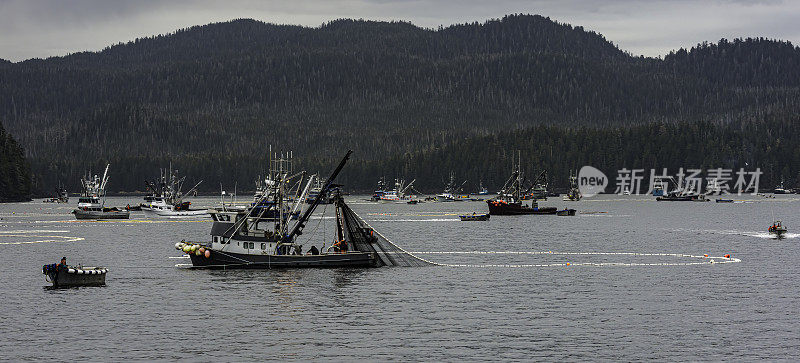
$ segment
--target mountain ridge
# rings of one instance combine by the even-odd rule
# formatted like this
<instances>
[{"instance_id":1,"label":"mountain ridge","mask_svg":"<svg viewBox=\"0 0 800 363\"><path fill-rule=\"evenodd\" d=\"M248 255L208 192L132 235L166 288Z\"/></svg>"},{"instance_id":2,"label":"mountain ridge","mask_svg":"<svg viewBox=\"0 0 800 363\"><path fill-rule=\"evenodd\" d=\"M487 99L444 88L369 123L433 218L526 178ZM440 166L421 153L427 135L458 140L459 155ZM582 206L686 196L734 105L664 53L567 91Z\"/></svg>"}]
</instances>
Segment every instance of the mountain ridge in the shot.
<instances>
[{"instance_id":1,"label":"mountain ridge","mask_svg":"<svg viewBox=\"0 0 800 363\"><path fill-rule=\"evenodd\" d=\"M631 56L597 33L535 15L510 15L503 18L427 30L408 23L338 19L314 28L291 25L279 25L244 19L181 29L172 34L149 37L115 45L101 51L0 65L0 119L23 145L45 188L61 179L72 179L96 160L121 160L132 157L192 162L213 153L242 157L255 153L261 156L251 162L263 162L268 145L291 150L318 165L344 147L356 149L358 157L374 162L409 153L444 147L468 138L545 125L564 127L620 127L651 123L708 122L732 123L757 121L775 109L791 114L800 112L800 49L790 43L759 38L703 43L688 50L677 50L661 59Z\"/></svg>"}]
</instances>

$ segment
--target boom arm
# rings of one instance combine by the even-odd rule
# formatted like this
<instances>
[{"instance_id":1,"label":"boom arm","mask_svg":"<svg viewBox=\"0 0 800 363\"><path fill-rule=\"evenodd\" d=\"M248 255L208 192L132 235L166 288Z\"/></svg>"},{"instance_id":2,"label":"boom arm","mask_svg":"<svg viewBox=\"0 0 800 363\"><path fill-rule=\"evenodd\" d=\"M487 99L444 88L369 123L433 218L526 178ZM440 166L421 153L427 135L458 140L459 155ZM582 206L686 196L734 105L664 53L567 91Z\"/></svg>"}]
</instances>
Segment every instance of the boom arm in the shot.
<instances>
[{"instance_id":1,"label":"boom arm","mask_svg":"<svg viewBox=\"0 0 800 363\"><path fill-rule=\"evenodd\" d=\"M319 204L321 200L328 192L333 182L345 165L352 153L352 149L348 151L338 166L324 184L322 189L315 198L310 207L308 207L301 217L298 220L292 229L291 232L284 237L283 242L288 243L292 241L295 236L302 234L302 230L305 226L306 223L315 209Z\"/></svg>"}]
</instances>

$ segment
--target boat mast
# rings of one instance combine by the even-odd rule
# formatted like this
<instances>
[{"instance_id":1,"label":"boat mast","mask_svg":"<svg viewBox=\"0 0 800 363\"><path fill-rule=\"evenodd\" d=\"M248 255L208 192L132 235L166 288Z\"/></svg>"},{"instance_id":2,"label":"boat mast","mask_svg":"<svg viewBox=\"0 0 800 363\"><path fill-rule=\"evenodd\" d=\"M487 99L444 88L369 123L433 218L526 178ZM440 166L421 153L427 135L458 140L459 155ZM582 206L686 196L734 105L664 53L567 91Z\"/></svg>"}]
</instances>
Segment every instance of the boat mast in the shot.
<instances>
[{"instance_id":1,"label":"boat mast","mask_svg":"<svg viewBox=\"0 0 800 363\"><path fill-rule=\"evenodd\" d=\"M333 182L347 162L352 153L352 149L348 151L337 167L325 182L321 191L317 194L312 203L305 211L301 217L299 217L297 222L292 229L292 231L284 237L284 243L291 243L295 236L300 235L306 223L315 209L328 192Z\"/></svg>"},{"instance_id":2,"label":"boat mast","mask_svg":"<svg viewBox=\"0 0 800 363\"><path fill-rule=\"evenodd\" d=\"M521 202L521 195L520 195L522 184L521 177L522 179L521 164L521 151L518 150L517 176L516 186L515 190L516 196L516 202Z\"/></svg>"}]
</instances>

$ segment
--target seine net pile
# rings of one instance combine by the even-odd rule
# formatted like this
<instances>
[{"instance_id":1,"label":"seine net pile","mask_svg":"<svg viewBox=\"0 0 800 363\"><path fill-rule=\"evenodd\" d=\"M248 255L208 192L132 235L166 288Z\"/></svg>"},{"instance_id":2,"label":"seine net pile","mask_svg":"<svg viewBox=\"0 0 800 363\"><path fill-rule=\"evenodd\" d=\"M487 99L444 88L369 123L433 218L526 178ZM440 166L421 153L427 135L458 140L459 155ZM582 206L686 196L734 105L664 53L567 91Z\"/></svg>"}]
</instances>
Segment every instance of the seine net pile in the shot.
<instances>
[{"instance_id":1,"label":"seine net pile","mask_svg":"<svg viewBox=\"0 0 800 363\"><path fill-rule=\"evenodd\" d=\"M434 264L407 252L390 241L370 226L360 217L347 206L341 198L337 202L339 217L341 221L342 232L344 235L344 240L348 242L348 249L364 252L372 252L376 253L379 266L394 266L409 267L426 266Z\"/></svg>"}]
</instances>

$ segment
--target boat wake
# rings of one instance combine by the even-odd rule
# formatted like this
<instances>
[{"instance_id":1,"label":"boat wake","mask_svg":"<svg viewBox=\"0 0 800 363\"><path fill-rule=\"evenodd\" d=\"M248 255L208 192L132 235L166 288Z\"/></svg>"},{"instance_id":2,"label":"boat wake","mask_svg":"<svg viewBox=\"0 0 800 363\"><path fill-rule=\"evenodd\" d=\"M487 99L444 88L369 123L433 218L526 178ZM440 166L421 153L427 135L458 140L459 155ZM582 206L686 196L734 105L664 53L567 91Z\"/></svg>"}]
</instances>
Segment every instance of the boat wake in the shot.
<instances>
[{"instance_id":1,"label":"boat wake","mask_svg":"<svg viewBox=\"0 0 800 363\"><path fill-rule=\"evenodd\" d=\"M730 235L734 235L750 237L765 239L778 239L776 236L765 231L748 231L726 230L694 230L680 229L676 229L672 231L681 232L701 232L717 234ZM786 233L780 239L792 239L800 237L800 233Z\"/></svg>"},{"instance_id":2,"label":"boat wake","mask_svg":"<svg viewBox=\"0 0 800 363\"><path fill-rule=\"evenodd\" d=\"M17 230L15 231L0 231L0 245L20 245L29 244L48 243L71 242L75 242L84 240L84 238L80 237L57 235L53 235L53 233L69 233L69 231L61 230ZM12 241L7 241L8 239L12 239Z\"/></svg>"},{"instance_id":3,"label":"boat wake","mask_svg":"<svg viewBox=\"0 0 800 363\"><path fill-rule=\"evenodd\" d=\"M452 264L429 262L435 265L449 267L500 268L560 267L582 266L599 267L610 267L617 266L621 267L640 266L682 266L736 263L741 262L741 259L725 256L691 255L687 254L665 253L612 252L565 252L543 251L429 251L427 252L408 252L415 255L538 255L555 256L565 261L561 262L530 264L526 263L510 264ZM621 258L648 259L658 258L656 259L666 258L685 259L690 261L619 262L607 260L616 256ZM601 257L606 260L602 262L568 261L572 259L589 259L593 257Z\"/></svg>"},{"instance_id":4,"label":"boat wake","mask_svg":"<svg viewBox=\"0 0 800 363\"><path fill-rule=\"evenodd\" d=\"M433 219L369 219L368 222L453 222L457 222L461 219L445 218L435 218Z\"/></svg>"}]
</instances>

